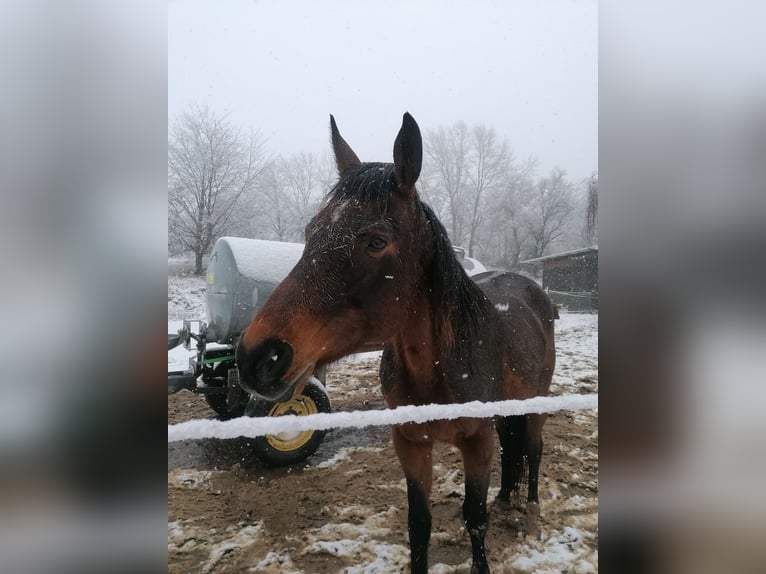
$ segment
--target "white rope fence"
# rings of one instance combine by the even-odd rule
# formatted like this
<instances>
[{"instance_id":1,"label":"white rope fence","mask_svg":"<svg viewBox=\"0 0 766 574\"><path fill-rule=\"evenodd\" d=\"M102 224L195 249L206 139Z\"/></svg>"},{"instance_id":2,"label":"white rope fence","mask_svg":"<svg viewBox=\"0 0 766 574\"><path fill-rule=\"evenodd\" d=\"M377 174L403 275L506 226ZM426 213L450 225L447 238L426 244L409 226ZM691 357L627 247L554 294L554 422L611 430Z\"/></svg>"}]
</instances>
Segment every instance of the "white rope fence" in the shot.
<instances>
[{"instance_id":1,"label":"white rope fence","mask_svg":"<svg viewBox=\"0 0 766 574\"><path fill-rule=\"evenodd\" d=\"M387 410L358 411L323 413L301 416L261 417L255 418L245 417L224 421L205 419L192 420L168 426L168 443L184 440L213 438L226 439L241 437L252 438L269 434L292 433L310 430L324 430L332 428L353 428L454 419L463 417L476 418L489 418L495 416L508 416L535 413L548 413L561 410L579 411L584 410L598 410L598 394L539 397L522 400L508 400L484 403L478 401L455 404L433 404L418 406L404 406Z\"/></svg>"},{"instance_id":2,"label":"white rope fence","mask_svg":"<svg viewBox=\"0 0 766 574\"><path fill-rule=\"evenodd\" d=\"M546 289L546 293L552 293L571 297L588 298L593 298L598 294L595 292L568 292L558 291L550 289Z\"/></svg>"}]
</instances>

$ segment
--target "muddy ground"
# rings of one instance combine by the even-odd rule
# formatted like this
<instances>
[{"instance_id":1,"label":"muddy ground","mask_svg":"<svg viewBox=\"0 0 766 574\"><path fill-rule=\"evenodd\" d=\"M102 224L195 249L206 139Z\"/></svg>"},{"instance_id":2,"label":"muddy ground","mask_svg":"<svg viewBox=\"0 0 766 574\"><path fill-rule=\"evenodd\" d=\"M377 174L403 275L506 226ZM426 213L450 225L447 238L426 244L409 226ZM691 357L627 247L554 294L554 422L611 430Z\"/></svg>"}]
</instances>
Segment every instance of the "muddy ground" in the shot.
<instances>
[{"instance_id":1,"label":"muddy ground","mask_svg":"<svg viewBox=\"0 0 766 574\"><path fill-rule=\"evenodd\" d=\"M206 572L406 572L409 563L406 518L407 501L403 476L391 444L390 426L330 431L316 454L300 465L276 469L265 468L249 451L248 439L188 441L168 444L168 569L169 573ZM545 453L541 469L541 538L535 540L522 536L523 514L491 511L487 547L492 572L597 572L598 437L596 412L560 412L550 415L544 431ZM430 572L470 572L470 541L462 521L462 465L458 451L447 445L437 445L434 451L433 524L429 558ZM384 409L378 384L376 359L367 359L361 362L342 362L328 372L328 388L334 410ZM203 397L183 391L168 398L168 424L195 418L214 418ZM597 391L594 376L580 376L564 386L554 385L553 394ZM499 455L493 468L490 501L499 487Z\"/></svg>"}]
</instances>

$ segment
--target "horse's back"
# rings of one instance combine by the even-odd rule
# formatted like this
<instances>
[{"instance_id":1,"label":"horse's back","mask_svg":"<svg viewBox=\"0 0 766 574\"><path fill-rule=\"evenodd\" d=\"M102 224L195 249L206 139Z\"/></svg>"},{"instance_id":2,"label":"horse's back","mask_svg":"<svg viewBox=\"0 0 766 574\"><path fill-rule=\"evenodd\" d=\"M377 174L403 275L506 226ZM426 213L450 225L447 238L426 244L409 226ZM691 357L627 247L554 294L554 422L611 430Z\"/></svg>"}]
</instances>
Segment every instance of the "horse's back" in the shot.
<instances>
[{"instance_id":1,"label":"horse's back","mask_svg":"<svg viewBox=\"0 0 766 574\"><path fill-rule=\"evenodd\" d=\"M508 354L516 375L527 380L524 386L534 386L533 395L547 394L555 362L554 321L557 317L556 308L547 294L538 283L528 277L510 272L490 271L471 277L489 300L500 312L505 326Z\"/></svg>"},{"instance_id":2,"label":"horse's back","mask_svg":"<svg viewBox=\"0 0 766 574\"><path fill-rule=\"evenodd\" d=\"M471 277L490 300L497 306L504 306L512 298L522 300L535 313L544 329L553 328L553 322L558 316L556 309L548 295L537 282L523 275L511 272L487 271Z\"/></svg>"}]
</instances>

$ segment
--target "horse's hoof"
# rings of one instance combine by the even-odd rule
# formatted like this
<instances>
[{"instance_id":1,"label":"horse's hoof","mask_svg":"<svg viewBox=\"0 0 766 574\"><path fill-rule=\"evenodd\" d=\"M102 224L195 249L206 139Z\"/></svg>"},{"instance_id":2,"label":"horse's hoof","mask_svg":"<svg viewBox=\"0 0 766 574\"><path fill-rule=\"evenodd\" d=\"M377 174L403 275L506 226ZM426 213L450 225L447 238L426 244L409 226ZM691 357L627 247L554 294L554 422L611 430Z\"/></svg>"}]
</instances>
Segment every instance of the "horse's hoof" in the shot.
<instances>
[{"instance_id":1,"label":"horse's hoof","mask_svg":"<svg viewBox=\"0 0 766 574\"><path fill-rule=\"evenodd\" d=\"M475 563L474 563L471 568L470 574L490 574L489 566L485 563L484 565L480 566Z\"/></svg>"},{"instance_id":2,"label":"horse's hoof","mask_svg":"<svg viewBox=\"0 0 766 574\"><path fill-rule=\"evenodd\" d=\"M500 496L497 496L494 501L493 505L496 510L503 512L509 512L513 509L510 499L501 498Z\"/></svg>"},{"instance_id":3,"label":"horse's hoof","mask_svg":"<svg viewBox=\"0 0 766 574\"><path fill-rule=\"evenodd\" d=\"M539 503L529 502L527 505L527 510L525 522L525 530L526 536L531 537L536 539L540 539L540 533L538 521L540 512Z\"/></svg>"},{"instance_id":4,"label":"horse's hoof","mask_svg":"<svg viewBox=\"0 0 766 574\"><path fill-rule=\"evenodd\" d=\"M513 510L522 510L523 508L521 497L519 491L511 491L508 496L503 496L502 494L498 494L495 499L493 505L498 511L505 512L509 512Z\"/></svg>"}]
</instances>

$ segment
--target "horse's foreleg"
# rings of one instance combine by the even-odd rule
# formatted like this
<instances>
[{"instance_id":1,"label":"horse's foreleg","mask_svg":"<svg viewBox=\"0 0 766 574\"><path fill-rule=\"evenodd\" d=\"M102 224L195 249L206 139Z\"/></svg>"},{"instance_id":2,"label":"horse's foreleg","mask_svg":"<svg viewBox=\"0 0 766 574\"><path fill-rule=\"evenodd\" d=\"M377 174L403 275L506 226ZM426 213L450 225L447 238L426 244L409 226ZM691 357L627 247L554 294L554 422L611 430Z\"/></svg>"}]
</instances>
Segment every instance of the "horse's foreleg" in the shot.
<instances>
[{"instance_id":1,"label":"horse's foreleg","mask_svg":"<svg viewBox=\"0 0 766 574\"><path fill-rule=\"evenodd\" d=\"M408 498L408 527L411 555L411 573L416 574L426 574L428 567L428 547L431 531L430 494L432 482L432 452L433 442L413 442L407 439L398 426L393 426L393 444L405 475L406 479Z\"/></svg>"},{"instance_id":2,"label":"horse's foreleg","mask_svg":"<svg viewBox=\"0 0 766 574\"><path fill-rule=\"evenodd\" d=\"M465 498L463 506L463 514L465 523L471 539L473 564L471 570L471 574L489 574L489 569L485 552L484 541L488 526L487 495L493 451L493 443L491 430L488 425L485 430L464 439L457 444L463 455L465 478Z\"/></svg>"},{"instance_id":3,"label":"horse's foreleg","mask_svg":"<svg viewBox=\"0 0 766 574\"><path fill-rule=\"evenodd\" d=\"M539 469L543 450L542 429L547 415L541 414L529 414L527 418L527 426L526 447L529 467L526 523L525 526L527 535L537 538L540 534L538 520L540 514L538 493Z\"/></svg>"},{"instance_id":4,"label":"horse's foreleg","mask_svg":"<svg viewBox=\"0 0 766 574\"><path fill-rule=\"evenodd\" d=\"M495 421L501 449L501 487L495 501L497 508L510 511L513 501L510 496L514 496L515 504L521 504L518 498L524 465L524 445L526 421L524 414L519 416L499 417Z\"/></svg>"}]
</instances>

